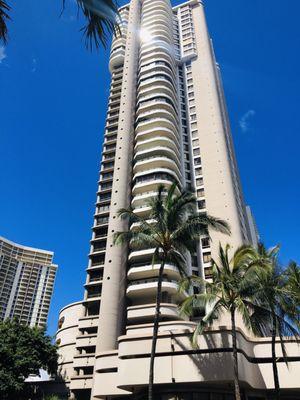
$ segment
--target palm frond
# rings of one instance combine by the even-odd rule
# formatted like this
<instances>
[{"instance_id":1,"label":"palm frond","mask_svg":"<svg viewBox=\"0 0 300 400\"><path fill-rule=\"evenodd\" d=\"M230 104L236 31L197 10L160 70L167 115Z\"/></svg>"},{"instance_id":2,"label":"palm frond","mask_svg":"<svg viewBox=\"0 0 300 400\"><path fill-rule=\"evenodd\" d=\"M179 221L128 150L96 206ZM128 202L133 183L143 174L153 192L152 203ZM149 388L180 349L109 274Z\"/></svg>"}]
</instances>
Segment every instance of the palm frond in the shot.
<instances>
[{"instance_id":1,"label":"palm frond","mask_svg":"<svg viewBox=\"0 0 300 400\"><path fill-rule=\"evenodd\" d=\"M81 29L84 35L86 48L92 50L94 46L97 50L101 44L106 48L107 39L111 33L116 34L121 32L119 24L117 22L117 17L119 17L117 3L113 0L76 0L77 5L85 20L85 24ZM63 11L64 9L66 0L63 0Z\"/></svg>"},{"instance_id":2,"label":"palm frond","mask_svg":"<svg viewBox=\"0 0 300 400\"><path fill-rule=\"evenodd\" d=\"M9 15L10 7L5 0L0 0L0 41L2 41L5 45L7 42L8 38L8 34L7 21L11 19Z\"/></svg>"}]
</instances>

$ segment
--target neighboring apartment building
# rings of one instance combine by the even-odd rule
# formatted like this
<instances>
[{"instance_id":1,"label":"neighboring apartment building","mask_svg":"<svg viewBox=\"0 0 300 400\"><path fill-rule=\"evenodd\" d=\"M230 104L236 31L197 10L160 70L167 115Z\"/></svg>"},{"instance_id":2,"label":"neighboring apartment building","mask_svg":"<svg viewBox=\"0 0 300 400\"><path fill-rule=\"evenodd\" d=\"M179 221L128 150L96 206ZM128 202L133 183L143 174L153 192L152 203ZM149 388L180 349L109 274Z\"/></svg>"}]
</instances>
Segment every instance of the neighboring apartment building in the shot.
<instances>
[{"instance_id":1,"label":"neighboring apartment building","mask_svg":"<svg viewBox=\"0 0 300 400\"><path fill-rule=\"evenodd\" d=\"M46 325L54 283L57 265L53 264L53 252L32 248L14 243L0 236L0 321L9 318L16 318L23 323L33 326L42 327Z\"/></svg>"},{"instance_id":2,"label":"neighboring apartment building","mask_svg":"<svg viewBox=\"0 0 300 400\"><path fill-rule=\"evenodd\" d=\"M210 259L217 254L219 244L228 242L235 248L244 243L257 243L251 214L245 208L233 146L220 75L206 26L203 3L193 0L172 8L168 0L131 0L130 4L121 7L122 33L113 40L109 64L112 77L93 230L83 301L68 305L61 311L57 339L60 349L60 370L75 399L117 398L140 393L147 387L150 352L158 270L159 266L151 263L153 250L129 251L113 244L113 233L127 229L127 222L117 217L117 210L131 206L139 216L148 216L147 200L156 195L158 185L163 184L167 189L175 182L181 187L195 188L199 211L224 219L230 224L232 233L230 237L211 231L211 240L206 237L201 238L197 252L192 255L188 271L210 279ZM226 321L209 335L199 338L201 353L191 349L187 333L195 326L193 321L184 321L178 313L177 305L184 297L176 291L179 274L174 265L165 265L160 328L155 365L155 383L160 385L161 399L181 398L223 399L231 392L232 366L229 350L231 338ZM265 390L272 387L272 382L268 339L252 339L241 332L238 339L245 356L240 355L240 375L243 386L254 390L253 398L264 398ZM281 362L280 375L287 377L282 384L289 388L299 387L292 362L289 372ZM220 348L220 353L213 352L215 348Z\"/></svg>"}]
</instances>

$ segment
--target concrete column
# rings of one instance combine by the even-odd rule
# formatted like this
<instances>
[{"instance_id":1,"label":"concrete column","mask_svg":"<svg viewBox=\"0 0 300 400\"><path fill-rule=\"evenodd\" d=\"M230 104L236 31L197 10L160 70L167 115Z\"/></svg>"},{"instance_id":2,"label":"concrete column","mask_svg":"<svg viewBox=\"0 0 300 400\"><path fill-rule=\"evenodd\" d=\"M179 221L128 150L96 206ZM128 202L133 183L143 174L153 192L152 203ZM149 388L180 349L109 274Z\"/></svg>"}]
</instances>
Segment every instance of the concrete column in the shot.
<instances>
[{"instance_id":1,"label":"concrete column","mask_svg":"<svg viewBox=\"0 0 300 400\"><path fill-rule=\"evenodd\" d=\"M101 300L97 344L96 351L97 353L109 350L115 349L117 344L117 339L123 328L125 294L126 274L127 252L125 248L113 244L113 236L115 232L127 230L127 223L118 218L117 213L120 208L128 208L130 204L131 194L132 161L134 130L134 122L136 98L136 87L139 39L138 31L140 18L140 5L139 0L132 0L130 4L127 38L126 45L120 106L117 142L115 158L114 172L108 233Z\"/></svg>"}]
</instances>

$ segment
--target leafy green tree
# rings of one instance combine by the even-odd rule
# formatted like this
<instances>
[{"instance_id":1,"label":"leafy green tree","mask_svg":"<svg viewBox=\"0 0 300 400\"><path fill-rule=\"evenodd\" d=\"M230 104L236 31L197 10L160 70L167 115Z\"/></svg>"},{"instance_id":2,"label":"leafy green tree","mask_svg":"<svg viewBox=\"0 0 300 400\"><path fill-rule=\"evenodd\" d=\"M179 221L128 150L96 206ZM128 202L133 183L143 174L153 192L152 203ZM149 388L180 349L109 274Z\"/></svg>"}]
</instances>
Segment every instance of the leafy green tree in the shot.
<instances>
[{"instance_id":1,"label":"leafy green tree","mask_svg":"<svg viewBox=\"0 0 300 400\"><path fill-rule=\"evenodd\" d=\"M25 388L25 379L31 374L38 374L40 369L46 369L51 375L57 372L57 351L56 346L51 343L51 338L45 334L45 330L35 327L31 327L22 324L15 320L6 320L0 323L0 398L3 400L15 400L23 398L22 394Z\"/></svg>"},{"instance_id":2,"label":"leafy green tree","mask_svg":"<svg viewBox=\"0 0 300 400\"><path fill-rule=\"evenodd\" d=\"M46 396L45 400L61 400L61 398L59 396L55 395L51 394L53 395L50 395Z\"/></svg>"},{"instance_id":3,"label":"leafy green tree","mask_svg":"<svg viewBox=\"0 0 300 400\"><path fill-rule=\"evenodd\" d=\"M105 45L108 33L111 33L115 31L116 17L118 13L117 4L114 0L76 0L78 11L83 17L85 21L85 24L82 30L86 40L86 46L90 48L94 45L97 49L101 43ZM11 9L7 1L5 0L0 0L0 41L7 42L8 38L8 32L7 23L10 18L9 13ZM65 7L66 0L62 0L63 10Z\"/></svg>"},{"instance_id":4,"label":"leafy green tree","mask_svg":"<svg viewBox=\"0 0 300 400\"><path fill-rule=\"evenodd\" d=\"M119 212L119 217L129 219L129 223L136 223L134 230L129 230L125 232L119 232L115 234L115 243L120 244L129 244L130 248L135 250L149 248L154 248L152 263L160 262L160 267L158 276L155 313L154 320L149 375L148 399L153 400L154 363L159 324L161 299L162 293L162 283L165 264L170 263L176 266L181 274L185 275L185 268L187 261L186 257L189 252L195 251L197 241L199 241L200 235L209 235L208 228L214 229L225 233L229 233L229 228L227 223L217 218L206 215L197 213L197 205L195 196L190 192L185 190L180 193L175 183L168 191L163 186L159 186L157 196L153 197L148 203L150 210L148 217L140 217L131 209L121 209Z\"/></svg>"},{"instance_id":5,"label":"leafy green tree","mask_svg":"<svg viewBox=\"0 0 300 400\"><path fill-rule=\"evenodd\" d=\"M255 325L252 320L252 316L259 307L255 301L256 288L250 278L250 271L262 263L262 259L251 246L242 246L235 251L233 257L229 256L230 246L226 245L224 249L220 244L219 249L219 257L218 261L212 260L212 283L196 276L188 277L182 281L180 290L187 290L192 284L200 289L199 292L190 296L184 300L180 307L181 312L189 316L193 316L196 311L202 310L205 314L195 329L192 340L194 347L197 343L198 335L202 333L205 328L210 325L225 312L230 313L231 321L232 348L233 362L233 376L235 396L236 400L241 400L238 369L238 354L236 324L236 314L239 313L242 317L245 326L256 334L260 334L264 313L260 312L260 320Z\"/></svg>"}]
</instances>

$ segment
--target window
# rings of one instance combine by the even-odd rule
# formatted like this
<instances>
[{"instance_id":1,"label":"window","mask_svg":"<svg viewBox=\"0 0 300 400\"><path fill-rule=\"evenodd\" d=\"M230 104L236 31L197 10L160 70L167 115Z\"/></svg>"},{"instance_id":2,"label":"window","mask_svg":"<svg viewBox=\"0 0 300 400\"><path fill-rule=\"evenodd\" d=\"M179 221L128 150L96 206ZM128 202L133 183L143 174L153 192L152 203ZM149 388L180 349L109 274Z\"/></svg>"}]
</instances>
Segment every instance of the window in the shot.
<instances>
[{"instance_id":1,"label":"window","mask_svg":"<svg viewBox=\"0 0 300 400\"><path fill-rule=\"evenodd\" d=\"M198 189L197 192L197 197L204 197L205 193L204 194L204 189Z\"/></svg>"},{"instance_id":2,"label":"window","mask_svg":"<svg viewBox=\"0 0 300 400\"><path fill-rule=\"evenodd\" d=\"M203 253L203 262L206 263L211 261L211 253L209 252L207 253Z\"/></svg>"},{"instance_id":3,"label":"window","mask_svg":"<svg viewBox=\"0 0 300 400\"><path fill-rule=\"evenodd\" d=\"M200 186L203 185L203 178L197 178L196 181L196 186Z\"/></svg>"},{"instance_id":4,"label":"window","mask_svg":"<svg viewBox=\"0 0 300 400\"><path fill-rule=\"evenodd\" d=\"M200 155L200 148L197 148L193 149L193 155L196 156Z\"/></svg>"},{"instance_id":5,"label":"window","mask_svg":"<svg viewBox=\"0 0 300 400\"><path fill-rule=\"evenodd\" d=\"M205 200L201 200L197 202L198 204L198 209L201 209L199 210L204 209L205 209L206 205Z\"/></svg>"},{"instance_id":6,"label":"window","mask_svg":"<svg viewBox=\"0 0 300 400\"><path fill-rule=\"evenodd\" d=\"M196 165L200 165L201 163L201 159L202 158L198 157L194 159L194 164Z\"/></svg>"},{"instance_id":7,"label":"window","mask_svg":"<svg viewBox=\"0 0 300 400\"><path fill-rule=\"evenodd\" d=\"M210 243L209 238L202 238L201 241L202 247L203 249L206 248L210 247Z\"/></svg>"},{"instance_id":8,"label":"window","mask_svg":"<svg viewBox=\"0 0 300 400\"><path fill-rule=\"evenodd\" d=\"M194 147L200 146L199 145L199 139L196 139L192 141L193 148Z\"/></svg>"},{"instance_id":9,"label":"window","mask_svg":"<svg viewBox=\"0 0 300 400\"><path fill-rule=\"evenodd\" d=\"M61 317L59 320L58 325L58 329L61 329L65 319L65 317Z\"/></svg>"}]
</instances>

